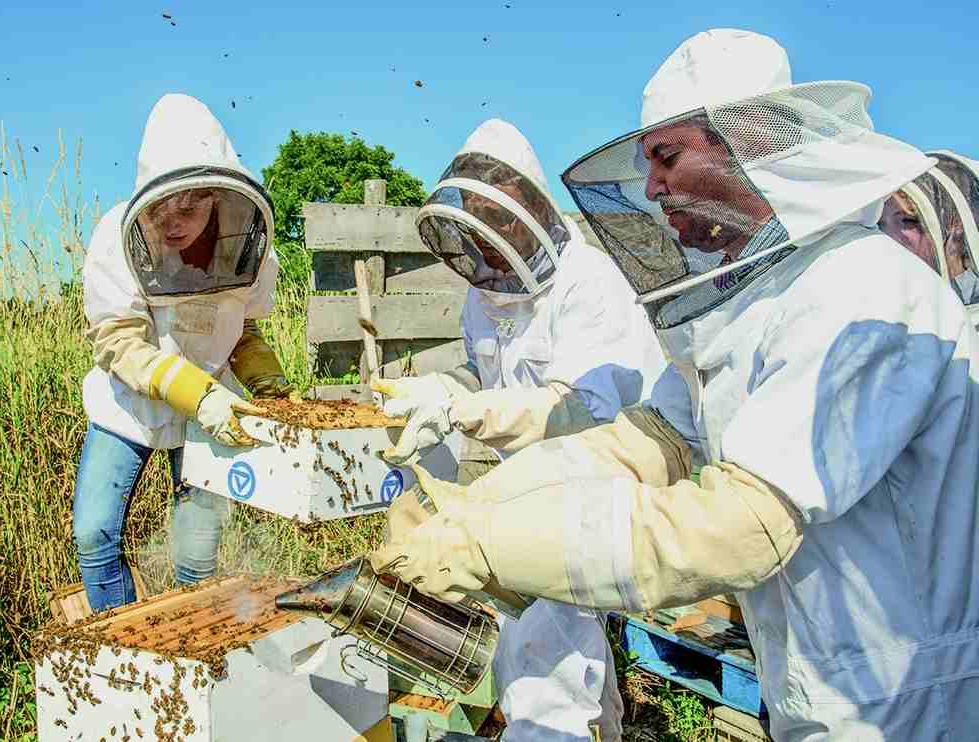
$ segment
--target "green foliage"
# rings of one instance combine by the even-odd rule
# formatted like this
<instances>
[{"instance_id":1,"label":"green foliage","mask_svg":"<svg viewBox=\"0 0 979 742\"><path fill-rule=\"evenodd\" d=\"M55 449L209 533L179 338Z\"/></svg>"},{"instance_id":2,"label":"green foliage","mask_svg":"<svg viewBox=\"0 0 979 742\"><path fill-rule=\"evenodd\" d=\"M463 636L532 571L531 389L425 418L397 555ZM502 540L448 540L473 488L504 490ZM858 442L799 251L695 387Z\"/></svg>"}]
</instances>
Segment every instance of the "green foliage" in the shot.
<instances>
[{"instance_id":1,"label":"green foliage","mask_svg":"<svg viewBox=\"0 0 979 742\"><path fill-rule=\"evenodd\" d=\"M614 665L625 707L625 717L623 721L623 740L631 742L706 742L714 738L709 708L701 697L640 668L638 664L639 656L635 651L626 652L621 641L621 618L612 615L609 619L608 636L613 653Z\"/></svg>"},{"instance_id":2,"label":"green foliage","mask_svg":"<svg viewBox=\"0 0 979 742\"><path fill-rule=\"evenodd\" d=\"M309 286L312 269L312 256L301 241L279 241L275 248L280 264L280 269L277 284L278 294L287 291L293 293L302 292Z\"/></svg>"},{"instance_id":3,"label":"green foliage","mask_svg":"<svg viewBox=\"0 0 979 742\"><path fill-rule=\"evenodd\" d=\"M32 668L29 662L16 662L12 666L0 668L0 718L0 737L11 742L26 742L36 740L36 707Z\"/></svg>"},{"instance_id":4,"label":"green foliage","mask_svg":"<svg viewBox=\"0 0 979 742\"><path fill-rule=\"evenodd\" d=\"M303 223L301 212L303 202L363 203L363 181L367 179L385 179L387 183L386 204L397 206L417 206L422 204L426 196L421 181L393 164L395 154L380 145L370 147L357 136L348 140L342 135L322 132L301 134L293 130L285 143L280 146L276 160L262 171L264 183L273 200L276 215L275 236L278 243L303 241Z\"/></svg>"}]
</instances>

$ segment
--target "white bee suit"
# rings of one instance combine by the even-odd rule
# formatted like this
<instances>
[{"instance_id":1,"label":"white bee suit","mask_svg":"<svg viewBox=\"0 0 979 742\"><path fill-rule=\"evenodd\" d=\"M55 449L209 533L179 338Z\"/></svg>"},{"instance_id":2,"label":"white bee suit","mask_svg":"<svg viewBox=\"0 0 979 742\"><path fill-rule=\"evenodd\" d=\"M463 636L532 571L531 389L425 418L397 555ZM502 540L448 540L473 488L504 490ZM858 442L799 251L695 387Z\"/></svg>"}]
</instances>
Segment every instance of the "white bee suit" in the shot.
<instances>
[{"instance_id":1,"label":"white bee suit","mask_svg":"<svg viewBox=\"0 0 979 742\"><path fill-rule=\"evenodd\" d=\"M136 274L123 237L124 216L139 202L145 202L177 188L232 188L250 201L264 203L249 173L241 166L227 134L205 106L187 95L165 95L150 113L139 155L137 180L133 200L115 206L100 221L93 234L84 264L85 310L95 347L96 365L84 379L83 398L87 416L94 423L135 442L158 450L182 446L186 418L163 399L151 398L151 378L163 359L178 355L233 388L238 388L228 369L229 356L242 337L245 320L265 318L272 310L278 262L266 235L261 235L264 251L256 268L241 280L248 285L197 294L151 296ZM242 249L238 246L232 260L217 253L211 272L218 276L227 263L232 271ZM172 277L167 260L148 256L149 263L158 267L160 278ZM217 219L229 224L234 204L218 204ZM271 231L271 211L265 213L264 225Z\"/></svg>"},{"instance_id":2,"label":"white bee suit","mask_svg":"<svg viewBox=\"0 0 979 742\"><path fill-rule=\"evenodd\" d=\"M969 738L979 726L979 579L975 537L979 523L979 344L962 304L937 275L875 228L884 197L934 164L912 148L874 133L865 107L870 92L850 83L792 84L784 51L771 40L748 32L721 30L700 34L682 45L652 78L645 92L643 124L651 132L692 108L729 144L753 189L771 205L775 216L732 264L733 279L656 285L656 272L640 267L629 278L634 286L647 282L646 305L665 350L688 384L696 433L707 459L751 486L756 529L746 536L721 499L709 505L714 482L665 489L621 483L632 508L606 516L604 530L631 529L632 553L610 545L606 560L620 570L570 571L572 592L604 606L638 600L643 607L674 604L720 589L739 589L775 740L946 740ZM625 184L628 173L599 173L624 138L571 167L564 177L580 202L604 177ZM717 521L700 525L684 515L699 501L715 509ZM624 230L615 247L641 259L643 253ZM623 577L623 557L635 563L634 580ZM503 587L522 589L494 571ZM562 503L583 495L580 487L569 492ZM791 512L773 516L778 500Z\"/></svg>"},{"instance_id":3,"label":"white bee suit","mask_svg":"<svg viewBox=\"0 0 979 742\"><path fill-rule=\"evenodd\" d=\"M462 328L468 357L483 390L502 390L496 398L504 404L509 391L519 406L519 390L540 390L557 385L572 394L584 426L613 419L621 408L642 400L666 365L658 343L631 289L606 254L586 243L576 224L564 219L568 237L549 283L534 296L470 289L462 315ZM616 684L613 659L604 632L603 617L591 610L540 599L517 620L505 623L493 665L502 709L508 721L507 740L590 740L589 723L598 721L604 741L620 739L622 707ZM475 131L461 152L483 152L503 161L531 177L543 192L547 189L540 163L526 139L511 125L494 119ZM519 410L496 409L473 398L466 406L456 406L456 417L467 420L469 430L495 427L510 433L492 436L504 455L549 435L546 420L532 424L532 435L507 421L519 419Z\"/></svg>"}]
</instances>

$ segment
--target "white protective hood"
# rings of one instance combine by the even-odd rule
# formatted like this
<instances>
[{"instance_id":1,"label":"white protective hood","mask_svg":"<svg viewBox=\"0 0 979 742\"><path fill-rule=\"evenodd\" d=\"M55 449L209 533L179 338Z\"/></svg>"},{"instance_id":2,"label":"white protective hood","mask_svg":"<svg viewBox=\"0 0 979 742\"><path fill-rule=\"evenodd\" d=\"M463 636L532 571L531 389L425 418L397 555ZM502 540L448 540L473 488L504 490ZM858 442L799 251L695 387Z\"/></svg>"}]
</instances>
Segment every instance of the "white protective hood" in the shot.
<instances>
[{"instance_id":1,"label":"white protective hood","mask_svg":"<svg viewBox=\"0 0 979 742\"><path fill-rule=\"evenodd\" d=\"M167 94L158 101L148 117L138 158L134 193L125 211L122 226L124 250L128 265L152 303L167 303L176 297L249 287L254 283L271 244L273 217L271 201L264 188L240 162L232 142L218 120L201 101L183 94ZM221 245L206 275L192 276L186 286L176 285L170 276L175 264L176 253L160 251L144 235L137 220L147 208L174 194L195 189L210 189L224 196L217 202L217 218L221 231ZM154 273L160 280L154 284Z\"/></svg>"},{"instance_id":2,"label":"white protective hood","mask_svg":"<svg viewBox=\"0 0 979 742\"><path fill-rule=\"evenodd\" d=\"M532 181L542 193L550 195L543 169L537 156L529 142L516 126L504 120L494 118L481 123L469 136L458 152L457 156L469 153L487 154L509 165Z\"/></svg>"},{"instance_id":3,"label":"white protective hood","mask_svg":"<svg viewBox=\"0 0 979 742\"><path fill-rule=\"evenodd\" d=\"M722 305L770 263L787 255L786 247L805 245L844 221L869 226L877 223L883 199L934 163L912 146L874 132L867 110L871 90L858 83L833 81L793 84L787 54L773 39L746 31L722 29L700 33L684 42L653 75L643 91L641 129L621 137L582 158L565 171L564 182L608 249L624 271L659 328L674 326ZM667 220L658 201L647 196L649 165L641 144L647 135L666 133L697 120L725 145L734 167L740 170L745 192L762 197L775 216L764 227L770 238L751 252L720 264L720 252L709 255L689 245L652 246L648 235ZM726 227L724 208L737 213L738 205L719 203L710 217ZM711 293L710 282L728 284ZM738 281L721 281L728 272L737 276ZM669 307L676 294L686 294Z\"/></svg>"},{"instance_id":4,"label":"white protective hood","mask_svg":"<svg viewBox=\"0 0 979 742\"><path fill-rule=\"evenodd\" d=\"M421 237L430 249L477 288L488 293L505 294L500 299L536 296L546 289L557 266L561 252L572 237L582 237L579 229L562 215L548 188L542 167L531 145L516 127L501 119L491 119L480 125L468 138L442 176L433 193L415 218ZM486 265L477 246L479 242L503 256L511 269L503 272ZM523 231L523 239L517 239L512 232L515 224Z\"/></svg>"}]
</instances>

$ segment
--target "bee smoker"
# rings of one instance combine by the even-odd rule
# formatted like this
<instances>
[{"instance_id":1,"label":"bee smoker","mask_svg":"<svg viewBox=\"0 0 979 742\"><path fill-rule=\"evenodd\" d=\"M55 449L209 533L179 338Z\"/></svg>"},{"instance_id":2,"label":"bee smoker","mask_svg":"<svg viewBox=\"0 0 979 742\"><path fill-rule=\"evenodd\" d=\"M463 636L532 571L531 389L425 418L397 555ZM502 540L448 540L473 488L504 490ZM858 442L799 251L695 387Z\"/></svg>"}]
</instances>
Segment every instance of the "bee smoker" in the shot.
<instances>
[{"instance_id":1,"label":"bee smoker","mask_svg":"<svg viewBox=\"0 0 979 742\"><path fill-rule=\"evenodd\" d=\"M278 595L276 607L312 612L322 616L334 627L333 637L348 633L359 640L356 646L357 655L413 682L419 683L444 696L446 686L465 694L475 689L489 668L499 635L499 629L495 620L475 603L449 604L419 593L415 588L393 576L376 574L362 555L336 567L300 589ZM383 658L383 652L420 672L416 674ZM434 684L421 676L420 671L437 680Z\"/></svg>"}]
</instances>

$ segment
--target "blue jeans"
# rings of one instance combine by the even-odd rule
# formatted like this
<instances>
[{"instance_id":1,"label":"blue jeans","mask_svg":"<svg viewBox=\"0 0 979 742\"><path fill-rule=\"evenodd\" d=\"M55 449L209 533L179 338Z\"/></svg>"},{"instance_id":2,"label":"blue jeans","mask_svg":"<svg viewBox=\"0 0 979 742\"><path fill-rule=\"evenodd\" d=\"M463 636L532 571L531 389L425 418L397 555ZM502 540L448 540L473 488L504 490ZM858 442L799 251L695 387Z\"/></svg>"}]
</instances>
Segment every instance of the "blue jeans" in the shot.
<instances>
[{"instance_id":1,"label":"blue jeans","mask_svg":"<svg viewBox=\"0 0 979 742\"><path fill-rule=\"evenodd\" d=\"M132 575L122 553L122 535L130 501L153 450L89 422L76 479L73 508L73 530L83 582L91 608L98 611L133 602L136 598ZM174 508L171 521L171 550L177 581L183 584L193 583L214 575L222 526L230 512L230 501L199 489L179 484L183 449L168 450L174 494Z\"/></svg>"}]
</instances>

